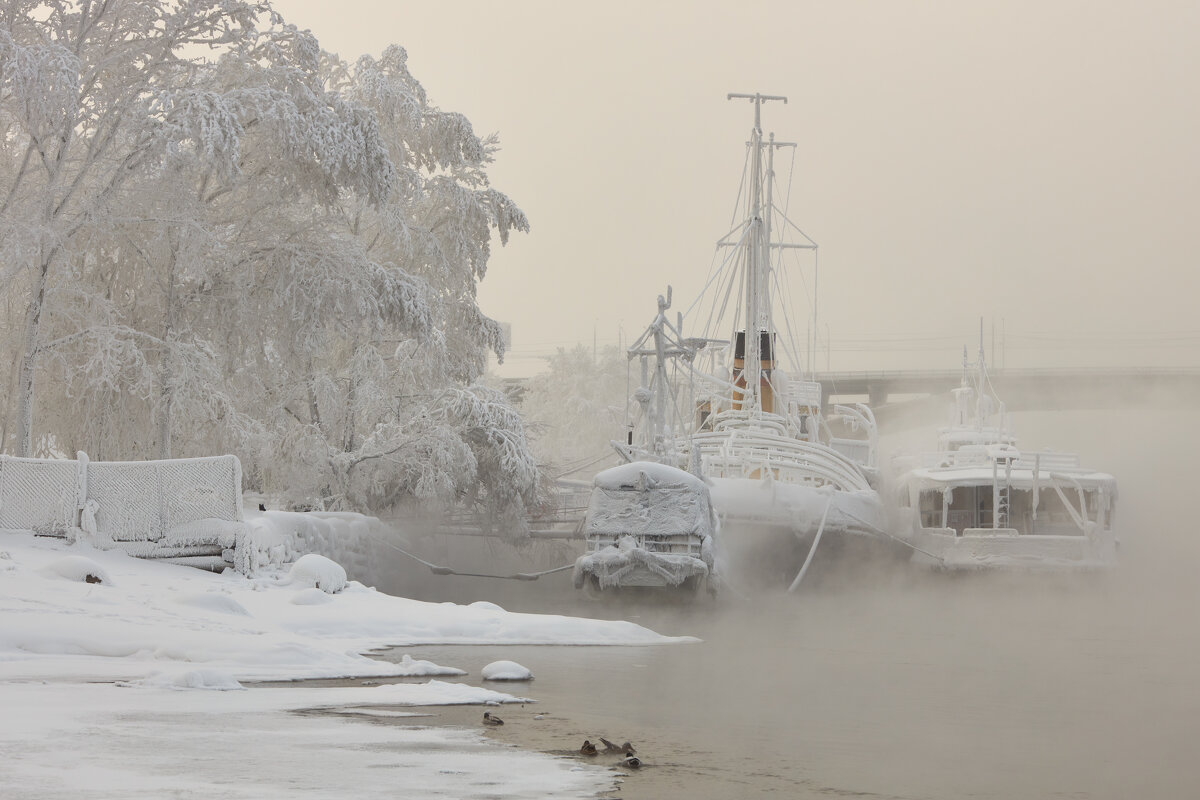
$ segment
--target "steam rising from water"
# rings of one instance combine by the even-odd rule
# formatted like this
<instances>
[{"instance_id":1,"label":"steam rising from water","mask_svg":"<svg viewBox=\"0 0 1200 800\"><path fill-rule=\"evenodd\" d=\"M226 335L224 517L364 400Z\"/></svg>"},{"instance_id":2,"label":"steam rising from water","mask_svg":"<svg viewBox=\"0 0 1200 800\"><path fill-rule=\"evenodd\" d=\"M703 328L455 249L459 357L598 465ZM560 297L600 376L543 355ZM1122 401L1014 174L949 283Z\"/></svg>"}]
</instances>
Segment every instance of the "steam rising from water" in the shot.
<instances>
[{"instance_id":1,"label":"steam rising from water","mask_svg":"<svg viewBox=\"0 0 1200 800\"><path fill-rule=\"evenodd\" d=\"M665 633L699 634L705 644L638 654L646 668L584 650L562 656L581 668L603 657L618 660L596 685L575 693L575 720L620 725L630 738L647 740L659 762L677 766L643 772L625 793L631 796L729 797L789 791L799 796L870 792L889 797L1183 797L1196 792L1195 743L1200 740L1200 627L1193 616L1200 605L1200 539L1192 521L1200 427L1195 416L1155 409L1024 413L1013 416L1019 446L1078 451L1084 465L1117 475L1120 566L1110 573L934 573L887 560L848 563L820 557L798 595L758 593L708 606L597 605L583 601L565 582L511 586L477 582L456 600L498 599L508 608L631 618ZM556 680L544 667L538 673L543 689ZM591 705L594 693L611 697ZM885 454L897 437L882 442Z\"/></svg>"}]
</instances>

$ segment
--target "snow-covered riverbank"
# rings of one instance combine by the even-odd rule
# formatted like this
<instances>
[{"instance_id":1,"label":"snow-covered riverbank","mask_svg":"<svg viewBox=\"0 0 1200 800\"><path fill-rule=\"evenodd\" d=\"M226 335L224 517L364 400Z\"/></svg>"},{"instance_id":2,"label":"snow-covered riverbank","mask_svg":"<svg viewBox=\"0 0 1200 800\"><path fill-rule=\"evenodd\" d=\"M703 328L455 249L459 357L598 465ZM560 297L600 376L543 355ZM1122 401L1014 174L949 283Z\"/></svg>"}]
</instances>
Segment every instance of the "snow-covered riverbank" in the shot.
<instances>
[{"instance_id":1,"label":"snow-covered riverbank","mask_svg":"<svg viewBox=\"0 0 1200 800\"><path fill-rule=\"evenodd\" d=\"M219 575L15 532L0 533L0 729L0 779L7 797L58 797L86 788L90 797L212 796L341 796L348 781L360 791L405 789L406 796L590 796L612 784L612 774L550 757L498 748L473 731L405 727L363 715L297 715L302 709L516 702L520 695L440 681L340 688L244 689L240 681L344 677L405 677L459 674L453 666L421 662L418 650L407 663L382 662L363 655L377 646L438 643L649 645L688 641L686 637L665 637L633 623L506 612L490 604L427 603L386 595L352 581L332 595L301 575L282 571L247 577L230 572Z\"/></svg>"}]
</instances>

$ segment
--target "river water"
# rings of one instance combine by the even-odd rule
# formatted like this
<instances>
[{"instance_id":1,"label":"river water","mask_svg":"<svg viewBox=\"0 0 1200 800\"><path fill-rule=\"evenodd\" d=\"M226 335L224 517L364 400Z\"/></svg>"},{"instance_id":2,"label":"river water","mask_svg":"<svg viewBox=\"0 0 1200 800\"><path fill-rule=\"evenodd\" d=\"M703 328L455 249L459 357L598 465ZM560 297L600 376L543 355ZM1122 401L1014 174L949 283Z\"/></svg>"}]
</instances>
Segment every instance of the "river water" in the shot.
<instances>
[{"instance_id":1,"label":"river water","mask_svg":"<svg viewBox=\"0 0 1200 800\"><path fill-rule=\"evenodd\" d=\"M905 798L1179 798L1200 796L1200 620L1200 541L1195 535L1192 478L1199 437L1194 426L1181 433L1171 420L1100 412L1078 415L1078 440L1049 439L1084 452L1086 462L1119 475L1121 565L1108 573L936 573L893 561L844 563L819 557L797 595L752 590L707 604L664 606L639 599L617 606L588 602L560 574L534 584L446 583L445 595L425 591L425 599L494 600L511 609L627 618L667 634L690 634L704 640L698 644L635 648L437 646L393 650L468 670L476 683L482 666L496 659L513 659L533 669L533 683L495 687L537 699L537 704L499 708L507 724L487 734L506 743L600 763L615 763L616 757L577 755L583 739L632 740L646 766L624 778L616 795L629 798L866 797ZM479 708L435 709L434 723L481 727ZM1060 416L1028 419L1027 425L1064 435Z\"/></svg>"},{"instance_id":2,"label":"river water","mask_svg":"<svg viewBox=\"0 0 1200 800\"><path fill-rule=\"evenodd\" d=\"M508 724L488 733L501 741L548 752L575 754L584 739L632 740L646 766L623 780L620 797L684 798L877 796L902 798L1027 797L1106 798L1198 796L1200 771L1195 755L1200 736L1200 641L1194 616L1200 592L1176 608L1177 595L1137 587L1115 576L925 575L910 581L885 581L872 588L826 589L798 597L761 596L714 610L671 609L622 614L663 632L700 635L700 644L633 648L438 646L397 650L466 669L477 679L483 665L503 657L527 665L537 677L531 684L496 687L538 699L536 704L499 709ZM479 727L479 708L437 711L442 722Z\"/></svg>"}]
</instances>

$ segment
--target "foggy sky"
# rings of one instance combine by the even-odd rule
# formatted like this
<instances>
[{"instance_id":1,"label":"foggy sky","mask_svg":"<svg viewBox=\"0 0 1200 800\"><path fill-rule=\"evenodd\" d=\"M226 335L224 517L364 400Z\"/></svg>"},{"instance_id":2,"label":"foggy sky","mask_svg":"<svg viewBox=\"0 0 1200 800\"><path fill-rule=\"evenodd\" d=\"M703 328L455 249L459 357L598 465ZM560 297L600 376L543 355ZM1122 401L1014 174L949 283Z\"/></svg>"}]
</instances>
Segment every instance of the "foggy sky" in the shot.
<instances>
[{"instance_id":1,"label":"foggy sky","mask_svg":"<svg viewBox=\"0 0 1200 800\"><path fill-rule=\"evenodd\" d=\"M674 284L678 309L690 304L708 272L715 242L728 228L752 115L748 103L725 101L728 91L784 94L790 103L764 106L764 129L798 145L790 215L820 246L820 328L833 342L827 356L833 369L956 366L963 345L977 342L980 316L1009 366L1200 364L1195 222L1200 219L1200 4L1185 2L824 3L610 2L383 2L379 0L276 0L275 8L347 60L396 42L409 50L410 69L439 107L465 113L479 133L500 132L502 148L489 174L529 215L533 231L496 248L479 296L485 313L513 325L514 351L500 374L532 375L553 347L634 338L654 315L654 296ZM796 308L799 327L805 328L808 308Z\"/></svg>"}]
</instances>

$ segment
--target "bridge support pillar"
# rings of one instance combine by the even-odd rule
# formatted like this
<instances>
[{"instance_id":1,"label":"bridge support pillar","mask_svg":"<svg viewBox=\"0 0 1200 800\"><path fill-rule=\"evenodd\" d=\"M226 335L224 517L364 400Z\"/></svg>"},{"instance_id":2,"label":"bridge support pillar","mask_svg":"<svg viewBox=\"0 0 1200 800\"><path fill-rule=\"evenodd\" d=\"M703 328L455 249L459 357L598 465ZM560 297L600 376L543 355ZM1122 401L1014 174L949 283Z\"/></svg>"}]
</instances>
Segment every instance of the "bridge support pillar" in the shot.
<instances>
[{"instance_id":1,"label":"bridge support pillar","mask_svg":"<svg viewBox=\"0 0 1200 800\"><path fill-rule=\"evenodd\" d=\"M872 384L868 386L868 402L871 407L878 407L883 405L887 402L888 394L886 385L880 384Z\"/></svg>"}]
</instances>

